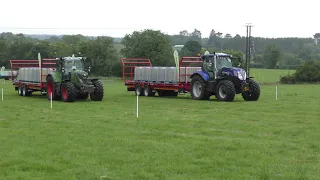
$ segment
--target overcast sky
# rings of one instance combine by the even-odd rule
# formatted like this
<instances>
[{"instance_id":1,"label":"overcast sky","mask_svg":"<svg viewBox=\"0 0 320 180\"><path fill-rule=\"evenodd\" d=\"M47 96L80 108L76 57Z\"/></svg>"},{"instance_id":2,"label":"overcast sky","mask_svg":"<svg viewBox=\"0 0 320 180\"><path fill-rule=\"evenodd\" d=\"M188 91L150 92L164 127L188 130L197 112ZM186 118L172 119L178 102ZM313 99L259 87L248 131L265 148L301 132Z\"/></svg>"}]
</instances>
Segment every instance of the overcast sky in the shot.
<instances>
[{"instance_id":1,"label":"overcast sky","mask_svg":"<svg viewBox=\"0 0 320 180\"><path fill-rule=\"evenodd\" d=\"M146 29L144 28L156 29L169 34L177 34L184 29L191 31L195 28L199 29L202 33L202 37L207 37L212 29L219 32L230 33L233 37L236 33L245 36L246 30L244 25L250 21L254 26L252 29L252 36L271 37L312 37L314 33L320 32L320 22L319 18L320 6L320 0L287 1L281 0L223 0L219 1L215 0L163 0L159 1L145 0L48 0L1 0L0 5L1 9L0 14L0 32L5 32L37 34L63 34L106 35L116 37L121 37L136 30ZM83 28L93 28L91 29L81 29Z\"/></svg>"}]
</instances>

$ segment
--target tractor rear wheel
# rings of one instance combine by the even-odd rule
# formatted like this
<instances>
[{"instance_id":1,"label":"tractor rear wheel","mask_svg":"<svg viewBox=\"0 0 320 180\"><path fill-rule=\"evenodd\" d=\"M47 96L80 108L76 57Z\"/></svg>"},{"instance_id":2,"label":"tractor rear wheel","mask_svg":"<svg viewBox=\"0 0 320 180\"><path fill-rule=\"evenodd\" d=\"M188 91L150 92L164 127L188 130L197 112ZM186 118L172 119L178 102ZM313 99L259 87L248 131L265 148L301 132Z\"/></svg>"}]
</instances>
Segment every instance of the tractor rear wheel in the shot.
<instances>
[{"instance_id":1,"label":"tractor rear wheel","mask_svg":"<svg viewBox=\"0 0 320 180\"><path fill-rule=\"evenodd\" d=\"M233 101L236 93L235 87L233 83L229 80L221 80L217 85L216 95L215 95L218 100L221 101L225 101L229 102Z\"/></svg>"},{"instance_id":2,"label":"tractor rear wheel","mask_svg":"<svg viewBox=\"0 0 320 180\"><path fill-rule=\"evenodd\" d=\"M94 92L90 93L90 97L92 101L102 101L104 96L104 89L103 84L100 80L96 80L92 82L94 86L95 87Z\"/></svg>"},{"instance_id":3,"label":"tractor rear wheel","mask_svg":"<svg viewBox=\"0 0 320 180\"><path fill-rule=\"evenodd\" d=\"M247 81L249 85L249 91L245 92L242 92L242 96L245 101L257 101L259 99L260 95L260 88L259 84L255 81L251 79L247 80Z\"/></svg>"},{"instance_id":4,"label":"tractor rear wheel","mask_svg":"<svg viewBox=\"0 0 320 180\"><path fill-rule=\"evenodd\" d=\"M56 88L57 90L57 84L55 83L53 78L51 77L53 76L48 76L46 80L46 86L47 96L48 100L51 100L51 92L52 94L52 100L56 100L60 99L60 96L58 94Z\"/></svg>"},{"instance_id":5,"label":"tractor rear wheel","mask_svg":"<svg viewBox=\"0 0 320 180\"><path fill-rule=\"evenodd\" d=\"M193 78L192 77L191 83L191 87L190 85L192 99L197 100L208 100L210 98L210 94L207 92L207 88L206 83L201 76L198 75Z\"/></svg>"},{"instance_id":6,"label":"tractor rear wheel","mask_svg":"<svg viewBox=\"0 0 320 180\"><path fill-rule=\"evenodd\" d=\"M76 99L76 89L73 83L72 82L66 81L61 84L61 96L63 101L66 102L74 102Z\"/></svg>"}]
</instances>

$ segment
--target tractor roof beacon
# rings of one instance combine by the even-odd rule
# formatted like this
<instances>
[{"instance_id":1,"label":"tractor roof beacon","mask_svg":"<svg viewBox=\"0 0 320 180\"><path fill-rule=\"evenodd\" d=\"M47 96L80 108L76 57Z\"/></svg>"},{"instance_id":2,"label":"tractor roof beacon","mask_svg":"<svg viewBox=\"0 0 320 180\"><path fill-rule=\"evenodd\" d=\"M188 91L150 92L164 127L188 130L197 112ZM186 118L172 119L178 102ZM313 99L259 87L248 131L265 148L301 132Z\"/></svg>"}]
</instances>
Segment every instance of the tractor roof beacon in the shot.
<instances>
[{"instance_id":1,"label":"tractor roof beacon","mask_svg":"<svg viewBox=\"0 0 320 180\"><path fill-rule=\"evenodd\" d=\"M252 79L254 77L247 77L247 73L244 69L235 67L232 66L232 59L234 59L231 55L223 53L215 53L211 54L208 52L201 56L202 64L201 70L194 72L191 76L192 80L191 81L190 89L192 98L196 100L209 100L211 95L215 95L218 101L233 101L236 94L242 94L243 99L246 101L257 101L260 96L260 88L259 84Z\"/></svg>"}]
</instances>

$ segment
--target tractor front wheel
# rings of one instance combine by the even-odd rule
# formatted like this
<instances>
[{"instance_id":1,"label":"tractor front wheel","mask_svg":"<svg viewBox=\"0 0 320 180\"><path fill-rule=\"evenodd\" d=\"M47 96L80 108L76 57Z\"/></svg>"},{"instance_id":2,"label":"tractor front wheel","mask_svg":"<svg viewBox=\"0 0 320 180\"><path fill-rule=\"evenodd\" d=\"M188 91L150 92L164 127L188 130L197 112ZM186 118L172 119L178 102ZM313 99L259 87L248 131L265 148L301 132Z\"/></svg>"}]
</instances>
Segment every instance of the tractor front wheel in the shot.
<instances>
[{"instance_id":1,"label":"tractor front wheel","mask_svg":"<svg viewBox=\"0 0 320 180\"><path fill-rule=\"evenodd\" d=\"M242 96L245 101L257 101L259 99L260 95L260 87L258 83L251 79L247 80L247 81L249 85L249 90L246 92L242 92Z\"/></svg>"},{"instance_id":2,"label":"tractor front wheel","mask_svg":"<svg viewBox=\"0 0 320 180\"><path fill-rule=\"evenodd\" d=\"M191 85L190 90L191 88L191 93L192 99L197 100L207 100L211 97L210 96L206 89L206 83L201 76L198 75L191 79Z\"/></svg>"},{"instance_id":3,"label":"tractor front wheel","mask_svg":"<svg viewBox=\"0 0 320 180\"><path fill-rule=\"evenodd\" d=\"M72 82L66 81L61 84L61 96L63 101L66 102L74 102L76 99L76 89L73 83Z\"/></svg>"},{"instance_id":4,"label":"tractor front wheel","mask_svg":"<svg viewBox=\"0 0 320 180\"><path fill-rule=\"evenodd\" d=\"M94 92L90 93L90 97L92 101L102 101L104 95L104 91L103 84L100 80L95 80L97 81L93 81L94 88L95 86Z\"/></svg>"},{"instance_id":5,"label":"tractor front wheel","mask_svg":"<svg viewBox=\"0 0 320 180\"><path fill-rule=\"evenodd\" d=\"M221 80L217 85L216 95L215 95L218 100L221 101L225 101L229 102L233 101L236 93L235 87L233 83L229 80Z\"/></svg>"}]
</instances>

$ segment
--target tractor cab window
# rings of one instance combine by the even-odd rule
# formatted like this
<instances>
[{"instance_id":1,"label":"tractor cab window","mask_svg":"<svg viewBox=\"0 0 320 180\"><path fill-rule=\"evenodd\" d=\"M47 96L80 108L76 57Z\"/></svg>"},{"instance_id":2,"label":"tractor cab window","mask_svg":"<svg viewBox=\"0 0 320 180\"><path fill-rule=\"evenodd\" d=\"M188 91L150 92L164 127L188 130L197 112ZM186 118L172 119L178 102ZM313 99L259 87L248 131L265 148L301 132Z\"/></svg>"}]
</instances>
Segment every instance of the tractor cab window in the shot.
<instances>
[{"instance_id":1,"label":"tractor cab window","mask_svg":"<svg viewBox=\"0 0 320 180\"><path fill-rule=\"evenodd\" d=\"M210 72L211 70L211 72L213 71L214 63L213 57L205 56L203 58L203 66L204 70Z\"/></svg>"},{"instance_id":2,"label":"tractor cab window","mask_svg":"<svg viewBox=\"0 0 320 180\"><path fill-rule=\"evenodd\" d=\"M225 67L227 68L231 68L232 67L232 63L230 58L228 57L217 57L217 63L216 67L217 69L221 69Z\"/></svg>"},{"instance_id":3,"label":"tractor cab window","mask_svg":"<svg viewBox=\"0 0 320 180\"><path fill-rule=\"evenodd\" d=\"M75 67L76 70L83 70L83 64L81 60L66 60L65 63L65 67L64 67L67 73L73 71L71 70Z\"/></svg>"}]
</instances>

